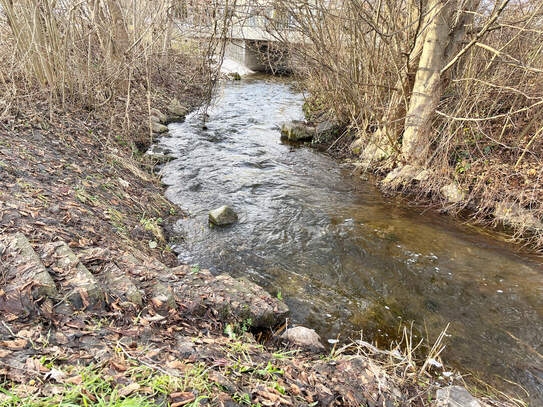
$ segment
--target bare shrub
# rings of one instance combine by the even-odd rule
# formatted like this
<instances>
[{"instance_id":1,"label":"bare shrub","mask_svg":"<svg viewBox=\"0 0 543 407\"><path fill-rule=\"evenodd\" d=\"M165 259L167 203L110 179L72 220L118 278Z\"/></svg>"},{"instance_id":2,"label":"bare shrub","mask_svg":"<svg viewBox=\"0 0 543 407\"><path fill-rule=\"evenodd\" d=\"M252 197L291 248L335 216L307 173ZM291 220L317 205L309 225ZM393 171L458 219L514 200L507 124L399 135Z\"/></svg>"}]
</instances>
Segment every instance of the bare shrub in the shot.
<instances>
[{"instance_id":1,"label":"bare shrub","mask_svg":"<svg viewBox=\"0 0 543 407\"><path fill-rule=\"evenodd\" d=\"M209 97L218 73L213 57L222 43L221 32L212 31L203 35L186 36L179 27L187 2L136 0L0 0L0 83L4 108L11 107L46 98L50 109L58 107L62 109L80 107L92 111L102 110L113 114L122 122L125 132L141 131L145 126L150 133L150 121L143 118L150 116L151 104L164 105L169 97L195 94ZM214 16L213 11L219 7L217 1L207 5L206 10L192 10L191 19L197 21L202 20L194 12ZM201 26L192 24L194 34Z\"/></svg>"}]
</instances>

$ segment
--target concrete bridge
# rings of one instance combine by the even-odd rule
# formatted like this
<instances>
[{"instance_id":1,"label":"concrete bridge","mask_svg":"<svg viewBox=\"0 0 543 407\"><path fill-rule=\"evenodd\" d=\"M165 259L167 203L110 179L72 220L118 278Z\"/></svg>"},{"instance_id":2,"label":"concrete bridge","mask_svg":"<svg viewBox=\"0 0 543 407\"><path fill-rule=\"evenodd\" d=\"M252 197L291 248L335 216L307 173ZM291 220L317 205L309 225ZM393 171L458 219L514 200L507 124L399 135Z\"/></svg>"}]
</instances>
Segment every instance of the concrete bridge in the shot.
<instances>
[{"instance_id":1,"label":"concrete bridge","mask_svg":"<svg viewBox=\"0 0 543 407\"><path fill-rule=\"evenodd\" d=\"M226 41L225 57L243 65L247 68L254 71L286 71L290 70L288 50L282 46L284 40L294 43L302 43L303 39L293 28L292 22L287 18L274 15L273 7L238 4L235 8L227 10L215 7L212 11L196 10L177 20L177 24L184 36L195 38L207 38L212 36L213 32L225 32ZM223 30L219 27L211 28L216 21L220 22L228 20L227 27ZM228 19L223 19L226 12L230 15Z\"/></svg>"}]
</instances>

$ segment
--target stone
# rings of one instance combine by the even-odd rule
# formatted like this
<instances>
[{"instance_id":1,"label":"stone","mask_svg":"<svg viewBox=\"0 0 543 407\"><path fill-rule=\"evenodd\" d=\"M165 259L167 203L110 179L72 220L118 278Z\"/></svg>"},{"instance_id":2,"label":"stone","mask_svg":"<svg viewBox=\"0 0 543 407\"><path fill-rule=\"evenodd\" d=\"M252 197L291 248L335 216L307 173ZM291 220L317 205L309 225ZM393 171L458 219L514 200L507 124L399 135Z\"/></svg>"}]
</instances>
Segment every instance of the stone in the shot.
<instances>
[{"instance_id":1,"label":"stone","mask_svg":"<svg viewBox=\"0 0 543 407\"><path fill-rule=\"evenodd\" d=\"M55 283L38 256L25 236L21 233L17 233L9 245L9 249L14 252L18 252L16 263L23 271L16 275L17 285L25 285L29 282L33 282L32 287L32 294L33 298L46 297L56 298L58 294ZM14 271L19 269L14 269Z\"/></svg>"},{"instance_id":2,"label":"stone","mask_svg":"<svg viewBox=\"0 0 543 407\"><path fill-rule=\"evenodd\" d=\"M316 126L316 131L317 135L325 133L329 133L334 131L336 129L336 125L333 122L329 121L325 121L320 123Z\"/></svg>"},{"instance_id":3,"label":"stone","mask_svg":"<svg viewBox=\"0 0 543 407\"><path fill-rule=\"evenodd\" d=\"M168 124L176 122L183 122L188 112L188 108L182 104L178 99L174 98L170 103L167 109L168 110L168 114L166 118L163 122L163 124Z\"/></svg>"},{"instance_id":4,"label":"stone","mask_svg":"<svg viewBox=\"0 0 543 407\"><path fill-rule=\"evenodd\" d=\"M178 99L174 98L170 103L168 107L168 112L173 115L182 116L186 115L187 111L187 108L183 105L182 105Z\"/></svg>"},{"instance_id":5,"label":"stone","mask_svg":"<svg viewBox=\"0 0 543 407\"><path fill-rule=\"evenodd\" d=\"M160 314L165 314L171 309L176 309L176 303L174 293L171 286L164 284L159 282L155 284L153 289L151 298L151 302L156 311Z\"/></svg>"},{"instance_id":6,"label":"stone","mask_svg":"<svg viewBox=\"0 0 543 407\"><path fill-rule=\"evenodd\" d=\"M143 303L142 295L130 278L123 273L116 264L110 262L106 264L103 271L105 280L107 284L109 293L123 301L127 301L141 307Z\"/></svg>"},{"instance_id":7,"label":"stone","mask_svg":"<svg viewBox=\"0 0 543 407\"><path fill-rule=\"evenodd\" d=\"M281 128L281 135L283 139L287 139L294 142L310 140L315 136L316 132L315 127L310 126L301 121L292 121L283 124Z\"/></svg>"},{"instance_id":8,"label":"stone","mask_svg":"<svg viewBox=\"0 0 543 407\"><path fill-rule=\"evenodd\" d=\"M420 167L411 165L407 164L409 165L400 166L396 168L387 174L388 175L383 179L382 184L389 187L396 188L410 183L414 180L418 180L419 176L427 171ZM427 174L422 176L427 176Z\"/></svg>"},{"instance_id":9,"label":"stone","mask_svg":"<svg viewBox=\"0 0 543 407\"><path fill-rule=\"evenodd\" d=\"M507 225L536 232L537 231L543 231L543 222L538 219L528 210L515 203L509 202L500 202L496 204L494 214L495 218Z\"/></svg>"},{"instance_id":10,"label":"stone","mask_svg":"<svg viewBox=\"0 0 543 407\"><path fill-rule=\"evenodd\" d=\"M168 127L167 126L157 122L152 122L152 131L155 133L160 134L164 133L168 131Z\"/></svg>"},{"instance_id":11,"label":"stone","mask_svg":"<svg viewBox=\"0 0 543 407\"><path fill-rule=\"evenodd\" d=\"M446 185L442 187L440 191L443 196L446 200L448 202L453 203L457 203L465 199L465 193L460 189L456 183L452 182L452 183Z\"/></svg>"},{"instance_id":12,"label":"stone","mask_svg":"<svg viewBox=\"0 0 543 407\"><path fill-rule=\"evenodd\" d=\"M244 278L237 279L225 274L215 277L208 271L203 269L196 271L184 271L185 275L174 286L176 296L183 299L183 303L187 308L187 312L197 315L204 315L211 310L221 321L236 323L247 323L256 328L273 328L283 323L289 312L288 307L280 300L272 296L261 287ZM175 274L180 277L181 272Z\"/></svg>"},{"instance_id":13,"label":"stone","mask_svg":"<svg viewBox=\"0 0 543 407\"><path fill-rule=\"evenodd\" d=\"M168 149L157 145L153 145L146 153L146 156L152 160L160 164L166 163L171 161L175 159L175 157L171 155L171 151Z\"/></svg>"},{"instance_id":14,"label":"stone","mask_svg":"<svg viewBox=\"0 0 543 407\"><path fill-rule=\"evenodd\" d=\"M151 110L151 117L152 121L156 121L156 122L164 124L165 123L167 119L167 115L161 112L160 110L154 108L152 109Z\"/></svg>"},{"instance_id":15,"label":"stone","mask_svg":"<svg viewBox=\"0 0 543 407\"><path fill-rule=\"evenodd\" d=\"M339 127L334 122L328 121L324 121L319 123L318 123L315 129L315 137L313 140L314 143L327 143L332 142L335 135Z\"/></svg>"},{"instance_id":16,"label":"stone","mask_svg":"<svg viewBox=\"0 0 543 407\"><path fill-rule=\"evenodd\" d=\"M360 155L365 144L363 139L360 137L358 137L351 143L350 147L349 147L351 152L356 155Z\"/></svg>"},{"instance_id":17,"label":"stone","mask_svg":"<svg viewBox=\"0 0 543 407\"><path fill-rule=\"evenodd\" d=\"M437 391L436 398L437 403L436 407L481 407L481 403L467 391L464 387L458 386L447 386L449 387L442 388Z\"/></svg>"},{"instance_id":18,"label":"stone","mask_svg":"<svg viewBox=\"0 0 543 407\"><path fill-rule=\"evenodd\" d=\"M368 167L374 162L381 161L389 157L393 152L392 147L388 146L389 147L381 147L373 142L369 142L362 151L360 155L361 160L364 166Z\"/></svg>"},{"instance_id":19,"label":"stone","mask_svg":"<svg viewBox=\"0 0 543 407\"><path fill-rule=\"evenodd\" d=\"M218 226L222 226L232 224L238 221L238 217L234 210L226 205L219 208L213 210L209 212L209 221L213 224Z\"/></svg>"},{"instance_id":20,"label":"stone","mask_svg":"<svg viewBox=\"0 0 543 407\"><path fill-rule=\"evenodd\" d=\"M301 326L291 328L287 329L281 336L281 338L285 339L297 346L314 350L324 350L324 347L320 341L320 337L315 330L311 329Z\"/></svg>"},{"instance_id":21,"label":"stone","mask_svg":"<svg viewBox=\"0 0 543 407\"><path fill-rule=\"evenodd\" d=\"M181 358L186 359L193 355L195 352L195 345L191 337L185 336L179 336L177 337L176 338L176 350L178 351Z\"/></svg>"},{"instance_id":22,"label":"stone","mask_svg":"<svg viewBox=\"0 0 543 407\"><path fill-rule=\"evenodd\" d=\"M68 299L73 306L78 309L83 309L89 307L99 307L103 304L104 294L97 280L84 265L65 242L60 242L55 250L56 266L68 273L69 277L67 280L70 291L67 295Z\"/></svg>"}]
</instances>

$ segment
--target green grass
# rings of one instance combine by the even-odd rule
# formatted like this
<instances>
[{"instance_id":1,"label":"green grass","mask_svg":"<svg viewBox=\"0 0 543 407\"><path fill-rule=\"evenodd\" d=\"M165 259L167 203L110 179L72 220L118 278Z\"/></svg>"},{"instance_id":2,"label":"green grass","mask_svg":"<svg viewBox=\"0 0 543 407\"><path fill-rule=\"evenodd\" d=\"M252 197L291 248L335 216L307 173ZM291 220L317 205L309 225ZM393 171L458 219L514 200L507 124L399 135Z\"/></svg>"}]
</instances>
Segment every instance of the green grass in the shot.
<instances>
[{"instance_id":1,"label":"green grass","mask_svg":"<svg viewBox=\"0 0 543 407\"><path fill-rule=\"evenodd\" d=\"M7 384L0 384L0 407L43 407L48 406L71 407L79 406L90 407L155 407L168 405L168 395L175 392L195 392L198 396L186 406L191 407L200 406L202 401L212 397L215 385L207 380L207 371L205 365L196 364L179 377L165 374L144 366L132 366L120 375L113 371L92 366L83 368L68 367L64 370L55 370L63 373L63 377L56 381L52 380L45 382L38 380L32 380L27 384L23 385ZM131 393L123 395L123 391L130 385L136 387Z\"/></svg>"}]
</instances>

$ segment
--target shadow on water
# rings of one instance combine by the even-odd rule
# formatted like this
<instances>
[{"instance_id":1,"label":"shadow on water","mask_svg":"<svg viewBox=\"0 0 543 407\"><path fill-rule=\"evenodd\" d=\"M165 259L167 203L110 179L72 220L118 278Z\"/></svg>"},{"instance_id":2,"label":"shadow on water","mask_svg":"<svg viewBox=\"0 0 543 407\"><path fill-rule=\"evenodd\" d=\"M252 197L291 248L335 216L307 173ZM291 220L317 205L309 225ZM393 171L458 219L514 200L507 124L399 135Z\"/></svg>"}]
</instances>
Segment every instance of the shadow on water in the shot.
<instances>
[{"instance_id":1,"label":"shadow on water","mask_svg":"<svg viewBox=\"0 0 543 407\"><path fill-rule=\"evenodd\" d=\"M280 292L291 309L293 321L316 328L323 338L358 338L362 329L365 337L386 345L401 323L413 321L417 331L433 339L450 323L444 359L454 366L470 369L492 382L499 376L519 383L527 389L532 400L543 403L543 269L537 260L520 257L507 247L438 215L400 207L383 196L372 186L351 175L334 160L309 148L298 148L280 143L279 123L302 117L302 97L287 84L266 79L248 79L240 82L227 83L210 111L205 131L196 115L189 116L185 123L170 126L172 137L161 140L161 146L172 151L176 159L164 166L163 181L168 185L167 198L189 211L191 216L178 222L176 230L183 240L176 248L180 261L199 264L215 271L247 276L273 293ZM210 228L207 221L207 211L223 204L234 206L241 220L229 228Z\"/></svg>"}]
</instances>

